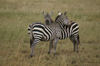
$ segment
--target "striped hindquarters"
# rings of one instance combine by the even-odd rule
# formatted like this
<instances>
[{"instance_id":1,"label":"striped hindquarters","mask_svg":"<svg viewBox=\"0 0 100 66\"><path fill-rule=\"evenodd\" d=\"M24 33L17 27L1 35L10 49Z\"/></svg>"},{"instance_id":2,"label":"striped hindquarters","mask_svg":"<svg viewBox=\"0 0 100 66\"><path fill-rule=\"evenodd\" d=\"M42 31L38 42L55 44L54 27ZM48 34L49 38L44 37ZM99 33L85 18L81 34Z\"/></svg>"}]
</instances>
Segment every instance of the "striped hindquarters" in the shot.
<instances>
[{"instance_id":1,"label":"striped hindquarters","mask_svg":"<svg viewBox=\"0 0 100 66\"><path fill-rule=\"evenodd\" d=\"M77 23L72 21L71 20L71 24L69 28L68 26L63 26L67 28L64 29L66 29L67 35L68 37L73 36L71 35L77 36L79 31L79 27Z\"/></svg>"},{"instance_id":2,"label":"striped hindquarters","mask_svg":"<svg viewBox=\"0 0 100 66\"><path fill-rule=\"evenodd\" d=\"M29 25L28 29L28 33L31 37L30 33L31 35L31 28L32 30L32 35L35 39L44 40L42 41L47 41L51 39L52 34L52 30L47 26L41 23L34 23L30 25Z\"/></svg>"},{"instance_id":3,"label":"striped hindquarters","mask_svg":"<svg viewBox=\"0 0 100 66\"><path fill-rule=\"evenodd\" d=\"M71 25L69 29L70 31L70 35L78 35L79 29L79 27L77 23L72 21L71 20Z\"/></svg>"}]
</instances>

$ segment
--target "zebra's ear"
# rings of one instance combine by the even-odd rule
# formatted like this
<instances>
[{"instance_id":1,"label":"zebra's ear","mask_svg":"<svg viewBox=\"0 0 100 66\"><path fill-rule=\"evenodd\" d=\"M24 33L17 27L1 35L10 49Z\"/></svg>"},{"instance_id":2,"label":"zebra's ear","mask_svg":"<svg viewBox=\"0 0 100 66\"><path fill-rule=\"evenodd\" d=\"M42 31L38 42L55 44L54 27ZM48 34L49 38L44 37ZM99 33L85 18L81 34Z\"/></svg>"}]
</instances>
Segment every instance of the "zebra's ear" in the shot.
<instances>
[{"instance_id":1,"label":"zebra's ear","mask_svg":"<svg viewBox=\"0 0 100 66\"><path fill-rule=\"evenodd\" d=\"M68 13L65 11L64 15L66 15Z\"/></svg>"},{"instance_id":2,"label":"zebra's ear","mask_svg":"<svg viewBox=\"0 0 100 66\"><path fill-rule=\"evenodd\" d=\"M53 13L52 11L49 15L51 16Z\"/></svg>"},{"instance_id":3,"label":"zebra's ear","mask_svg":"<svg viewBox=\"0 0 100 66\"><path fill-rule=\"evenodd\" d=\"M43 10L42 14L43 13L45 17L46 15L46 14Z\"/></svg>"},{"instance_id":4,"label":"zebra's ear","mask_svg":"<svg viewBox=\"0 0 100 66\"><path fill-rule=\"evenodd\" d=\"M58 15L62 15L61 14L58 10Z\"/></svg>"}]
</instances>

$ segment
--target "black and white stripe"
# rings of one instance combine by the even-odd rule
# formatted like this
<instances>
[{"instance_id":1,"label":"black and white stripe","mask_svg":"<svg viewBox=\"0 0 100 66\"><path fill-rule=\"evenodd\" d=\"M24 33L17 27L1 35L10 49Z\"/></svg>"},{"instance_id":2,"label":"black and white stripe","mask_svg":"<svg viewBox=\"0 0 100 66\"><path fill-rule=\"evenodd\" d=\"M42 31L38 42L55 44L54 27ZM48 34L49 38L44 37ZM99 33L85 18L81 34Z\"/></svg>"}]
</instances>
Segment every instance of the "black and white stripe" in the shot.
<instances>
[{"instance_id":1,"label":"black and white stripe","mask_svg":"<svg viewBox=\"0 0 100 66\"><path fill-rule=\"evenodd\" d=\"M79 27L77 23L73 21L71 21L71 25L69 26L64 26L64 28L65 28L69 38L71 36L73 35L76 36L79 34Z\"/></svg>"},{"instance_id":2,"label":"black and white stripe","mask_svg":"<svg viewBox=\"0 0 100 66\"><path fill-rule=\"evenodd\" d=\"M67 16L61 17L59 17L63 15L60 15L58 16L57 17L55 20L56 23L60 24L61 30L61 35L60 39L63 40L61 39L65 39L69 37L69 34L64 27L66 25L63 25L62 21L64 21L62 20L66 18L69 22L69 20Z\"/></svg>"},{"instance_id":3,"label":"black and white stripe","mask_svg":"<svg viewBox=\"0 0 100 66\"><path fill-rule=\"evenodd\" d=\"M47 41L51 39L52 34L52 30L47 26L41 23L37 22L35 23L33 23L32 26L30 26L28 28L28 33L31 37L30 32L31 34L31 27L32 27L32 32L33 38L31 40L35 38L35 39L44 40L42 41Z\"/></svg>"}]
</instances>

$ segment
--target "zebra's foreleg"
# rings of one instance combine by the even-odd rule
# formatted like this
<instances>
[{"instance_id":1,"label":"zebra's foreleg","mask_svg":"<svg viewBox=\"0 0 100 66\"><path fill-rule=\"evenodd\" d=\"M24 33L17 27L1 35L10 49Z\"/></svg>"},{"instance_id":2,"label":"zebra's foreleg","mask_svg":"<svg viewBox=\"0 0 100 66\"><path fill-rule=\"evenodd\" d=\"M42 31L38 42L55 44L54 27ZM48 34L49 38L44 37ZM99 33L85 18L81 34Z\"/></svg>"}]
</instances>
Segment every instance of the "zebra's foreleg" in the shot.
<instances>
[{"instance_id":1,"label":"zebra's foreleg","mask_svg":"<svg viewBox=\"0 0 100 66\"><path fill-rule=\"evenodd\" d=\"M55 38L54 43L54 56L56 54L56 50L58 39L59 38Z\"/></svg>"},{"instance_id":2,"label":"zebra's foreleg","mask_svg":"<svg viewBox=\"0 0 100 66\"><path fill-rule=\"evenodd\" d=\"M35 56L34 49L36 45L37 43L38 45L39 39L34 39L34 41L32 45L31 53L31 57Z\"/></svg>"},{"instance_id":3,"label":"zebra's foreleg","mask_svg":"<svg viewBox=\"0 0 100 66\"><path fill-rule=\"evenodd\" d=\"M51 50L52 47L53 49L53 41L54 40L50 41L49 47L49 51L48 54L50 54Z\"/></svg>"}]
</instances>

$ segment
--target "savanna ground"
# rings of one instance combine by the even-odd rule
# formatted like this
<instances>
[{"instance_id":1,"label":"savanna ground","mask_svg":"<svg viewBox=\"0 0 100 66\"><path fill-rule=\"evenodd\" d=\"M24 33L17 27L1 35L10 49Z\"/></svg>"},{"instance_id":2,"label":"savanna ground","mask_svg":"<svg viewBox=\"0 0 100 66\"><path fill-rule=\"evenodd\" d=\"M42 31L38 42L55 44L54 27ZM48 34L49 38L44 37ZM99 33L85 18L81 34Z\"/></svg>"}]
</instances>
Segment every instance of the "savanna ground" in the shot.
<instances>
[{"instance_id":1,"label":"savanna ground","mask_svg":"<svg viewBox=\"0 0 100 66\"><path fill-rule=\"evenodd\" d=\"M100 0L0 0L0 66L100 66ZM68 39L64 40L60 40L57 45L57 55L53 56L53 54L52 52L49 56L48 53L47 54L49 47L49 42L39 42L39 43L35 48L35 57L31 58L30 55L31 52L29 42L28 28L29 24L30 24L37 21L44 23L44 15L42 14L42 10L43 11L50 13L52 10L53 12L52 19L54 20L57 15L58 15L57 13L58 11L62 12L67 11L67 15L69 19L75 21L79 24L80 28L79 35L80 33L80 41L82 46L79 46L79 53L75 52L73 52L73 46L72 42Z\"/></svg>"}]
</instances>

